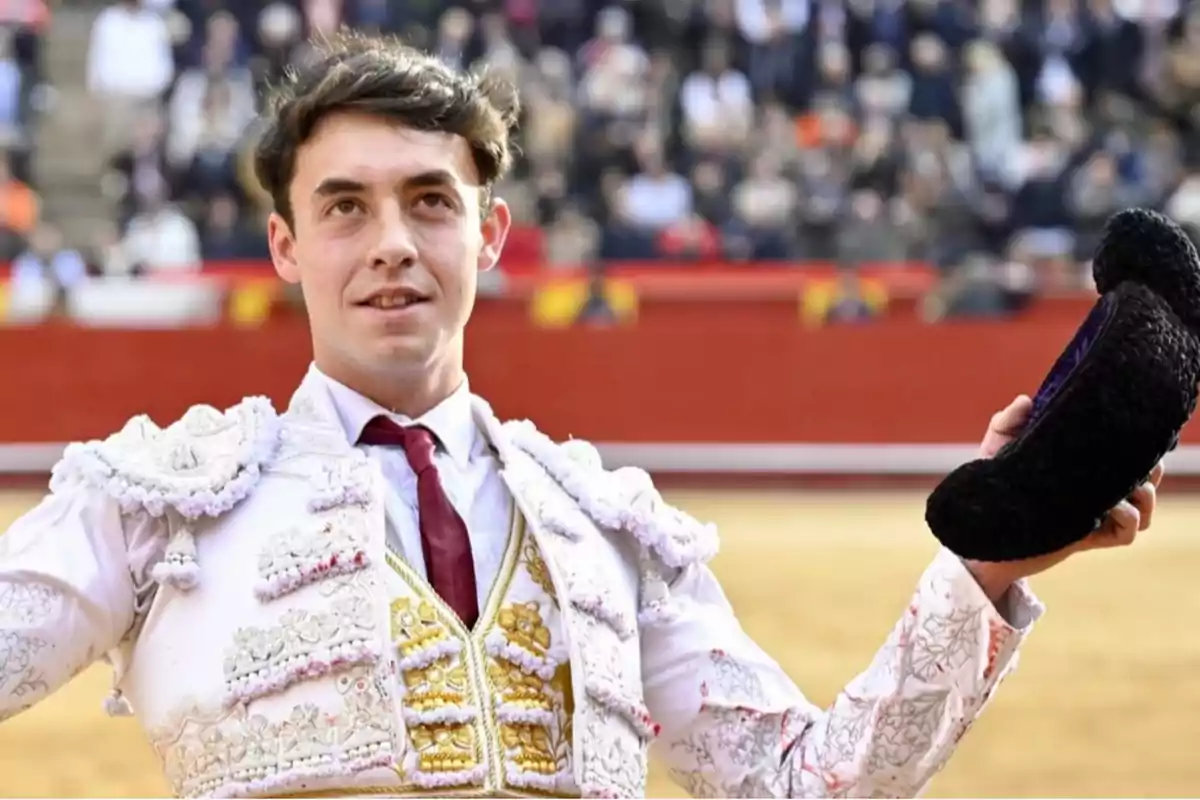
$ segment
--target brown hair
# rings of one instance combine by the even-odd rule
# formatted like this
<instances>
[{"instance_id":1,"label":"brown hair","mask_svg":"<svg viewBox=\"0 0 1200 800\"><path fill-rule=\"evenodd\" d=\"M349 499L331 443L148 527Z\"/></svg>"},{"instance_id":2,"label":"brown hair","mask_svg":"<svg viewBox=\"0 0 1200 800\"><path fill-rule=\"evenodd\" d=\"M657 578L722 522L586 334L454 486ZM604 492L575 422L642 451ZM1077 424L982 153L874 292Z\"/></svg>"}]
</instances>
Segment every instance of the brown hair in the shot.
<instances>
[{"instance_id":1,"label":"brown hair","mask_svg":"<svg viewBox=\"0 0 1200 800\"><path fill-rule=\"evenodd\" d=\"M289 69L282 82L272 89L265 111L265 128L254 152L254 172L261 186L270 194L276 211L292 226L293 215L288 193L294 174L297 151L307 141L320 121L332 113L348 111L381 116L415 129L456 134L467 140L485 191L506 174L513 158L508 138L520 112L517 92L510 84L486 74L461 73L393 37L375 36L343 31L327 41L314 44L316 52L300 66Z\"/></svg>"}]
</instances>

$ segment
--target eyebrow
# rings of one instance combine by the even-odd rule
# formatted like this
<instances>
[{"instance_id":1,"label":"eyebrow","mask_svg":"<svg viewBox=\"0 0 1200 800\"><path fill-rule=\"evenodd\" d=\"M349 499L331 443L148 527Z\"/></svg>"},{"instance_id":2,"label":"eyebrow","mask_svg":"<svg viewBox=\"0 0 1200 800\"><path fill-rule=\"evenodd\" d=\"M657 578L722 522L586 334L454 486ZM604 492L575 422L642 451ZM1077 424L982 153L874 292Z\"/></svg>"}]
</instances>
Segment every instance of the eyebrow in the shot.
<instances>
[{"instance_id":1,"label":"eyebrow","mask_svg":"<svg viewBox=\"0 0 1200 800\"><path fill-rule=\"evenodd\" d=\"M413 175L404 181L405 188L427 188L432 187L455 188L457 183L453 174L447 170L441 169L433 169ZM332 177L321 181L314 191L314 195L327 197L346 194L365 193L368 188L363 182L351 178Z\"/></svg>"},{"instance_id":2,"label":"eyebrow","mask_svg":"<svg viewBox=\"0 0 1200 800\"><path fill-rule=\"evenodd\" d=\"M314 191L314 194L320 196L334 196L343 194L362 193L366 191L366 185L359 181L345 178L327 178L320 183Z\"/></svg>"},{"instance_id":3,"label":"eyebrow","mask_svg":"<svg viewBox=\"0 0 1200 800\"><path fill-rule=\"evenodd\" d=\"M406 186L412 188L443 187L454 188L457 182L453 174L446 169L433 169L415 175L405 181Z\"/></svg>"}]
</instances>

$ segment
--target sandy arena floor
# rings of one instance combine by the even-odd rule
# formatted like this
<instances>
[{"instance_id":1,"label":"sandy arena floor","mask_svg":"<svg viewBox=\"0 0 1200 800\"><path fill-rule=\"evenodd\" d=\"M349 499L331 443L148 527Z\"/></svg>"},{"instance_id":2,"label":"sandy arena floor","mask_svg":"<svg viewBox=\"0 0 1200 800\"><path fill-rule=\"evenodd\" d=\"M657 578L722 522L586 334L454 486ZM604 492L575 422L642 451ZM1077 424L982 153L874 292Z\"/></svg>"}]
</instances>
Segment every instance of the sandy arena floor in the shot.
<instances>
[{"instance_id":1,"label":"sandy arena floor","mask_svg":"<svg viewBox=\"0 0 1200 800\"><path fill-rule=\"evenodd\" d=\"M1200 522L1200 496L1166 494L1153 530L1131 550L1085 555L1034 584L1050 610L1026 648L1024 661L931 788L931 796L1119 797L1194 796L1200 793L1200 764L1194 738L1200 735ZM723 550L715 566L748 631L779 659L814 701L824 703L867 662L902 609L935 544L921 521L923 495L912 491L892 494L705 492L674 492L673 500L722 526ZM164 795L167 789L134 721L104 717L100 706L109 682L105 669L93 668L38 707L0 727L0 795L48 797L140 797ZM26 493L0 495L0 531L35 498ZM650 796L684 797L660 774L653 775Z\"/></svg>"}]
</instances>

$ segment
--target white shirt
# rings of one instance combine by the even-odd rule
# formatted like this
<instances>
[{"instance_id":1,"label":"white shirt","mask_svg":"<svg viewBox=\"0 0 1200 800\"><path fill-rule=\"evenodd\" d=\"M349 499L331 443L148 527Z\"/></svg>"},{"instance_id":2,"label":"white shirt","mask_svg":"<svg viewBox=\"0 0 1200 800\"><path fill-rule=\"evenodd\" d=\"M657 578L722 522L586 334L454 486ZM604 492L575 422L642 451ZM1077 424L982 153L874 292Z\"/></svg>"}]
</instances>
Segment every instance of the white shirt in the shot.
<instances>
[{"instance_id":1,"label":"white shirt","mask_svg":"<svg viewBox=\"0 0 1200 800\"><path fill-rule=\"evenodd\" d=\"M740 32L747 42L753 45L761 45L768 42L770 29L770 17L767 11L767 3L763 0L735 0L735 19ZM809 0L781 0L779 11L781 24L787 33L794 34L803 32L807 27L811 10Z\"/></svg>"},{"instance_id":2,"label":"white shirt","mask_svg":"<svg viewBox=\"0 0 1200 800\"><path fill-rule=\"evenodd\" d=\"M367 422L381 414L401 425L423 425L433 432L438 442L434 459L444 490L468 528L474 564L479 608L484 607L503 560L511 527L512 498L500 475L500 461L477 427L472 412L469 385L466 381L448 398L415 420L389 411L359 393L325 375L315 365L310 367L310 378L325 384L349 443L356 443ZM401 447L362 446L362 450L379 465L386 481L386 506L388 547L417 573L427 577L421 544L416 477Z\"/></svg>"},{"instance_id":3,"label":"white shirt","mask_svg":"<svg viewBox=\"0 0 1200 800\"><path fill-rule=\"evenodd\" d=\"M624 193L625 214L636 223L649 228L660 229L682 220L691 213L693 206L692 188L687 180L677 174L671 173L658 178L643 174L636 175L626 183Z\"/></svg>"},{"instance_id":4,"label":"white shirt","mask_svg":"<svg viewBox=\"0 0 1200 800\"><path fill-rule=\"evenodd\" d=\"M680 90L680 102L687 119L693 125L708 126L717 125L730 114L748 116L753 108L753 97L750 82L744 74L735 70L726 70L717 78L703 72L694 72L684 80Z\"/></svg>"},{"instance_id":5,"label":"white shirt","mask_svg":"<svg viewBox=\"0 0 1200 800\"><path fill-rule=\"evenodd\" d=\"M174 77L175 69L170 33L162 15L150 9L135 9L114 5L103 10L94 22L90 38L87 67L87 86L93 94L115 94L147 99L159 97L169 86Z\"/></svg>"},{"instance_id":6,"label":"white shirt","mask_svg":"<svg viewBox=\"0 0 1200 800\"><path fill-rule=\"evenodd\" d=\"M199 234L195 225L186 215L171 207L165 207L157 212L151 212L137 215L130 223L122 242L126 257L133 263L141 265L152 271L195 272L200 270L202 265Z\"/></svg>"}]
</instances>

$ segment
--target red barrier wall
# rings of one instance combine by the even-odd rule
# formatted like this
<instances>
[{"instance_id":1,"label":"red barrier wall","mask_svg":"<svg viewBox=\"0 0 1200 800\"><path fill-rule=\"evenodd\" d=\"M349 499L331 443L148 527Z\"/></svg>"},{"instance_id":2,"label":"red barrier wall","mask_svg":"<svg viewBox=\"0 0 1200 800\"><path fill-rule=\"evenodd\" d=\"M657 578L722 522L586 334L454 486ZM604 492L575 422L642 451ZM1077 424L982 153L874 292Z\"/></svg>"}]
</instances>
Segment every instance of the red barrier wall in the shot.
<instances>
[{"instance_id":1,"label":"red barrier wall","mask_svg":"<svg viewBox=\"0 0 1200 800\"><path fill-rule=\"evenodd\" d=\"M795 300L718 302L646 301L635 326L607 329L537 330L530 325L525 301L495 300L480 303L469 332L467 362L474 390L488 398L501 416L533 418L553 436L573 435L606 442L960 443L977 441L990 415L1020 391L1032 392L1077 325L1091 301L1048 303L1017 321L924 324L905 314L857 327L801 328ZM27 329L0 329L0 369L6 390L0 396L0 442L59 442L105 435L135 413L146 412L162 423L176 417L193 402L228 405L247 394L267 394L283 405L306 368L311 353L306 325L298 321L281 321L253 331L228 328L132 332L52 326ZM1200 443L1200 431L1193 426L1184 441Z\"/></svg>"}]
</instances>

